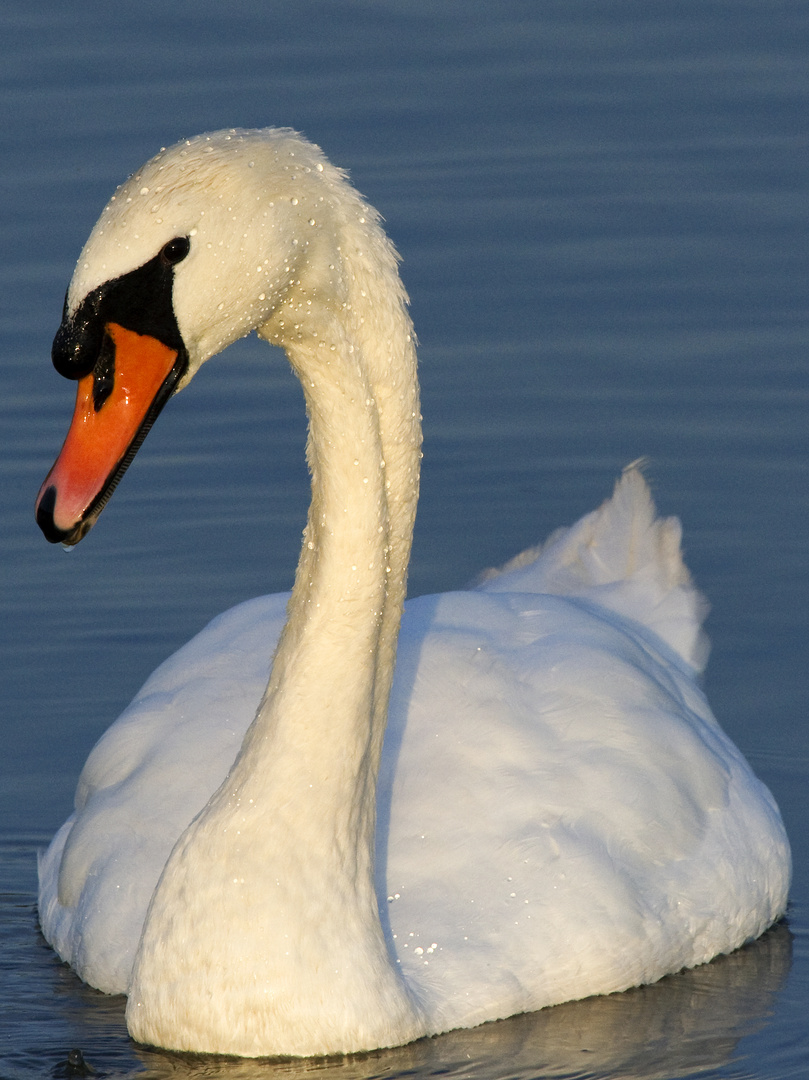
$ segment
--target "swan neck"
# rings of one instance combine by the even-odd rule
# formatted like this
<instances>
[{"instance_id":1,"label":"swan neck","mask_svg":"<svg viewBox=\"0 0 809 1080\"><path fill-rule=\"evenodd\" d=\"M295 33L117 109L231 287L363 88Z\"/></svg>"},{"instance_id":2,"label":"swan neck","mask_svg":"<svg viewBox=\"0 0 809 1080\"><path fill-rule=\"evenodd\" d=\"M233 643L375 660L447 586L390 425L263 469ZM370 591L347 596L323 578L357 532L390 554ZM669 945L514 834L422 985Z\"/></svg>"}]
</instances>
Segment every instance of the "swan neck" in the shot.
<instances>
[{"instance_id":1,"label":"swan neck","mask_svg":"<svg viewBox=\"0 0 809 1080\"><path fill-rule=\"evenodd\" d=\"M376 788L417 501L421 436L413 334L392 250L374 221L362 234L342 238L337 251L352 251L352 261L332 255L334 274L324 295L307 278L259 334L283 346L303 386L309 420L307 455L312 477L312 497L286 625L277 649L266 693L228 778L176 845L153 899L135 966L127 1015L132 1036L161 1045L226 1052L314 1054L399 1044L424 1034L424 1020L387 952L373 878ZM181 986L189 996L183 1019L183 1041L166 1042L164 1014L172 1009L165 986ZM232 1035L235 1016L261 1016L261 1050L252 1033ZM233 1017L209 1006L221 996L224 979Z\"/></svg>"},{"instance_id":2,"label":"swan neck","mask_svg":"<svg viewBox=\"0 0 809 1080\"><path fill-rule=\"evenodd\" d=\"M307 452L312 478L312 496L287 622L276 655L268 688L255 727L273 734L273 768L289 777L304 771L319 788L324 809L322 825L343 850L353 847L357 864L371 880L376 783L405 589L418 487L420 436L414 350L407 315L398 305L398 340L388 332L381 351L337 322L313 341L288 347L288 355L303 385L310 425ZM392 364L391 345L400 352Z\"/></svg>"}]
</instances>

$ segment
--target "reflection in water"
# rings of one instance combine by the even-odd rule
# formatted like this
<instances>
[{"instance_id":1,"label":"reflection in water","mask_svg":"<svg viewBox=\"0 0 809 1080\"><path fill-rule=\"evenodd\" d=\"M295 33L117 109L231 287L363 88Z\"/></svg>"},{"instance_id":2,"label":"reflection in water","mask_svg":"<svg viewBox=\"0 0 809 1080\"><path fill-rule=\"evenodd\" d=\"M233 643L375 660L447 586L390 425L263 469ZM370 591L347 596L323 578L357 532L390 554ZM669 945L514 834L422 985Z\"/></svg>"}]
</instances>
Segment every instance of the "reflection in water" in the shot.
<instances>
[{"instance_id":1,"label":"reflection in water","mask_svg":"<svg viewBox=\"0 0 809 1080\"><path fill-rule=\"evenodd\" d=\"M237 1080L362 1080L377 1077L448 1075L470 1077L601 1077L666 1078L723 1066L735 1057L739 1040L765 1025L791 966L792 936L783 923L743 950L705 966L666 978L658 984L607 997L593 998L430 1039L396 1049L341 1059L269 1062L176 1055L133 1046L125 1033L123 997L107 997L83 985L37 936L32 895L6 892L0 896L0 979L19 992L3 996L14 1005L3 1016L2 1075L20 1078L82 1074L68 1069L68 1051L80 1047L88 1065L103 1077L181 1078ZM32 859L30 844L2 857L12 881L23 859ZM10 951L5 947L10 941L18 944Z\"/></svg>"},{"instance_id":2,"label":"reflection in water","mask_svg":"<svg viewBox=\"0 0 809 1080\"><path fill-rule=\"evenodd\" d=\"M575 1002L473 1029L454 1032L392 1050L334 1060L268 1063L183 1057L140 1050L147 1077L220 1077L225 1080L364 1080L371 1077L447 1075L469 1077L607 1077L630 1076L635 1080L671 1077L723 1066L735 1057L738 1040L764 1025L791 965L791 934L785 925L779 925L757 942L740 951L702 967L663 979L660 983L619 994Z\"/></svg>"}]
</instances>

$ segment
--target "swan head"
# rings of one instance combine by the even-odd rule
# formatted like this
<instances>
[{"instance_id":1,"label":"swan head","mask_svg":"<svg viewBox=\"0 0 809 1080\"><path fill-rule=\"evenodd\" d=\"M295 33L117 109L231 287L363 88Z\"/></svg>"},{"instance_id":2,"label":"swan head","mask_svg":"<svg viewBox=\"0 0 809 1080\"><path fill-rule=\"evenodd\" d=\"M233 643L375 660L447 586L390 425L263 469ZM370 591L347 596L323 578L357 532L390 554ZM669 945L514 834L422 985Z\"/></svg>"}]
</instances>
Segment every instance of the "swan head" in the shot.
<instances>
[{"instance_id":1,"label":"swan head","mask_svg":"<svg viewBox=\"0 0 809 1080\"><path fill-rule=\"evenodd\" d=\"M59 373L78 382L76 408L65 443L37 498L36 517L48 540L73 546L89 531L168 397L188 383L203 362L252 329L283 346L316 330L325 308L345 307L346 286L341 249L352 230L364 230L372 243L379 243L376 216L317 148L289 129L230 130L193 138L162 151L115 191L83 249L67 292L62 322L53 344L53 362Z\"/></svg>"}]
</instances>

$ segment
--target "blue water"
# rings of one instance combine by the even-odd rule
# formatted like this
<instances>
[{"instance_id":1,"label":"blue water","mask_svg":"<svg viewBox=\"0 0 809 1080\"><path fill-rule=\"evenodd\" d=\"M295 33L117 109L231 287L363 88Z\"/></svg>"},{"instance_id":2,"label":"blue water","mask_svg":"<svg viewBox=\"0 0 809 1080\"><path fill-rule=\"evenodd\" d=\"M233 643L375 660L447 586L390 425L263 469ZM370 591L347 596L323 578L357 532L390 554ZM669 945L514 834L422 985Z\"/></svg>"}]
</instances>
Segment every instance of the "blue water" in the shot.
<instances>
[{"instance_id":1,"label":"blue water","mask_svg":"<svg viewBox=\"0 0 809 1080\"><path fill-rule=\"evenodd\" d=\"M246 597L290 586L307 501L302 401L282 356L250 338L210 365L169 405L91 536L70 556L45 544L32 520L32 500L64 437L74 392L49 366L49 349L74 261L111 189L155 150L186 135L227 126L292 125L320 144L382 212L399 250L421 346L426 466L410 583L414 593L454 588L600 503L623 465L644 454L660 510L683 518L687 561L712 606L707 690L715 711L779 800L794 847L795 876L788 924L736 956L631 993L567 1006L395 1051L315 1067L348 1078L445 1073L462 1076L788 1077L809 1075L809 704L807 538L809 534L809 63L809 9L802 2L573 0L372 0L64 2L6 0L0 11L0 445L3 752L0 756L0 1077L70 1076L67 1053L78 1046L98 1076L254 1076L256 1065L203 1061L139 1050L126 1038L121 1003L84 988L37 936L34 855L69 812L78 772L92 744L156 664L219 611ZM315 1069L284 1065L258 1071L288 1074Z\"/></svg>"}]
</instances>

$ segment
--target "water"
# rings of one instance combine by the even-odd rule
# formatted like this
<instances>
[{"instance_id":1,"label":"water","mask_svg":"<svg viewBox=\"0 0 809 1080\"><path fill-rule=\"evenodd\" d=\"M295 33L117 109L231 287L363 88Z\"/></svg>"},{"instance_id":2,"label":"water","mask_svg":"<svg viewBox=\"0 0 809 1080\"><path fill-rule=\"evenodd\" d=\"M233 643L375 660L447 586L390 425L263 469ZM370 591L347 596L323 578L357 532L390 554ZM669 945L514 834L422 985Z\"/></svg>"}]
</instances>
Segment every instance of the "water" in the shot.
<instances>
[{"instance_id":1,"label":"water","mask_svg":"<svg viewBox=\"0 0 809 1080\"><path fill-rule=\"evenodd\" d=\"M210 365L165 411L95 531L70 558L42 542L31 516L32 499L64 436L74 391L49 368L48 353L73 263L112 187L163 144L219 126L289 124L318 142L381 211L401 252L421 347L426 458L411 580L413 593L453 588L599 504L624 464L645 454L660 510L683 517L688 564L712 605L707 689L715 711L780 801L793 844L796 870L788 924L734 957L629 994L569 1006L390 1052L319 1065L263 1067L261 1073L333 1072L347 1078L443 1073L468 1076L788 1077L809 1073L809 885L807 585L809 178L807 150L809 13L801 2L692 0L663 5L616 0L255 2L5 3L0 14L0 287L0 361L3 371L0 432L3 750L0 766L0 1077L70 1075L67 1052L78 1046L99 1076L252 1076L258 1067L139 1051L126 1039L121 1002L85 989L37 936L34 855L68 813L79 769L91 745L157 663L219 611L248 596L289 587L306 508L302 402L282 358L250 338Z\"/></svg>"}]
</instances>

